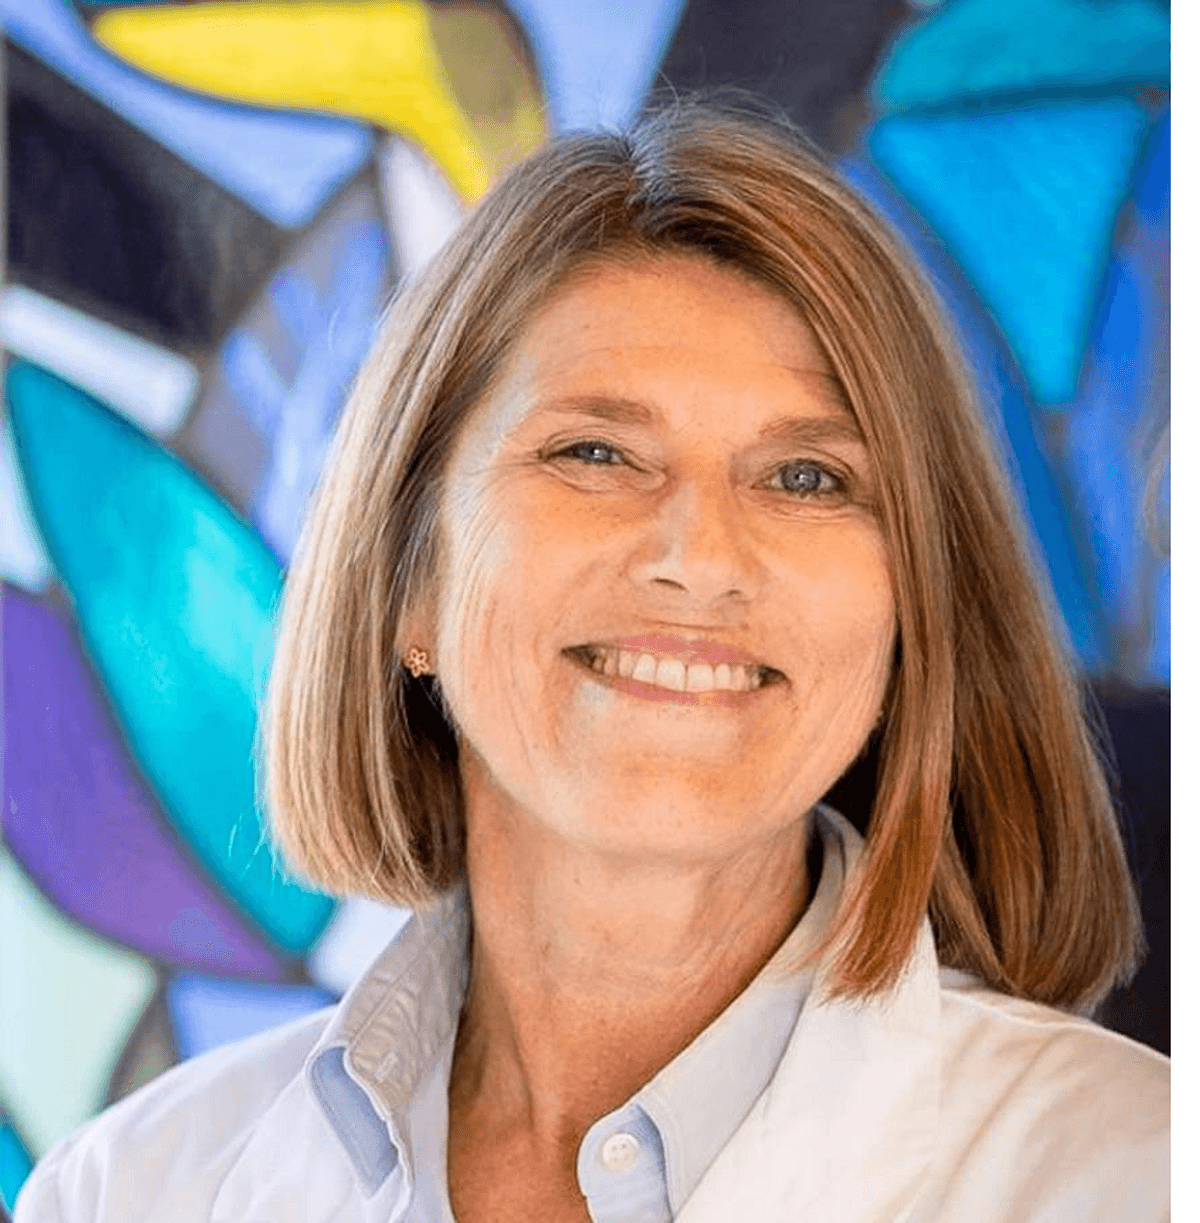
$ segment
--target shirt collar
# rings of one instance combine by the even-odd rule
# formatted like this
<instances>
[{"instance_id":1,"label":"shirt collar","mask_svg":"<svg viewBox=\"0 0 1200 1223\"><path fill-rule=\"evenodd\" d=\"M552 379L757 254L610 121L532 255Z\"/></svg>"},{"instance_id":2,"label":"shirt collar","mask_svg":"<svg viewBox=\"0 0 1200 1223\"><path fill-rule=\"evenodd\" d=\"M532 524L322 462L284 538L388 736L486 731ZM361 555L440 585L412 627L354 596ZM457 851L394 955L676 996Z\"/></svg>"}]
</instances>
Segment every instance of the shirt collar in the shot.
<instances>
[{"instance_id":1,"label":"shirt collar","mask_svg":"<svg viewBox=\"0 0 1200 1223\"><path fill-rule=\"evenodd\" d=\"M362 1190L372 1196L398 1165L401 1175L400 1202L412 1197L411 1137L408 1122L413 1096L455 1033L468 980L470 925L466 888L460 882L425 912L416 913L339 1005L327 1029L306 1060L305 1073L311 1089L355 1168ZM823 848L821 875L814 896L796 927L747 989L675 1059L665 1067L621 1109L596 1123L586 1135L579 1157L580 1185L587 1192L589 1146L599 1145L615 1125L643 1115L654 1125L665 1152L667 1194L672 1212L677 1212L771 1081L813 984L814 971L793 968L824 934L840 900L847 870L861 850L861 838L842 816L828 808L817 807L815 823Z\"/></svg>"},{"instance_id":2,"label":"shirt collar","mask_svg":"<svg viewBox=\"0 0 1200 1223\"><path fill-rule=\"evenodd\" d=\"M314 1095L351 1160L363 1189L372 1195L399 1164L402 1180L401 1199L411 1196L413 1172L408 1122L412 1097L456 1031L468 979L470 924L465 884L459 882L425 911L416 912L363 976L344 996L321 1038L307 1057L304 1072Z\"/></svg>"}]
</instances>

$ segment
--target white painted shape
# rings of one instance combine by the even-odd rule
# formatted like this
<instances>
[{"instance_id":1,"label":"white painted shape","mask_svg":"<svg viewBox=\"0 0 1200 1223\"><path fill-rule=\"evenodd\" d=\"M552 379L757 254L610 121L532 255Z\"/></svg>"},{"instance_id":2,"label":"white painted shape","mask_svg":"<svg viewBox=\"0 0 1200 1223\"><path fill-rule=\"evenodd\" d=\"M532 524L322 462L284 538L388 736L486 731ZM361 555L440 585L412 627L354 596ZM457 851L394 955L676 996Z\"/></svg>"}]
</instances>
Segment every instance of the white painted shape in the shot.
<instances>
[{"instance_id":1,"label":"white painted shape","mask_svg":"<svg viewBox=\"0 0 1200 1223\"><path fill-rule=\"evenodd\" d=\"M109 944L60 913L37 890L10 856L0 850L0 1075L7 1105L38 1158L100 1109L111 1072L131 1030L154 992L156 981L154 967L135 953Z\"/></svg>"},{"instance_id":2,"label":"white painted shape","mask_svg":"<svg viewBox=\"0 0 1200 1223\"><path fill-rule=\"evenodd\" d=\"M361 897L351 897L344 901L323 935L308 957L308 966L314 981L339 996L345 993L409 919L412 910L387 905Z\"/></svg>"},{"instance_id":3,"label":"white painted shape","mask_svg":"<svg viewBox=\"0 0 1200 1223\"><path fill-rule=\"evenodd\" d=\"M402 280L407 280L420 271L451 235L462 219L465 211L462 202L447 180L431 162L408 142L396 136L387 136L381 143L379 154L380 180L386 206L389 229L397 256L397 263Z\"/></svg>"},{"instance_id":4,"label":"white painted shape","mask_svg":"<svg viewBox=\"0 0 1200 1223\"><path fill-rule=\"evenodd\" d=\"M10 426L7 422L0 436L0 557L0 576L32 593L40 593L49 583L54 570L36 525L16 456L15 443Z\"/></svg>"},{"instance_id":5,"label":"white painted shape","mask_svg":"<svg viewBox=\"0 0 1200 1223\"><path fill-rule=\"evenodd\" d=\"M160 437L180 428L200 385L196 367L186 358L25 287L10 284L0 297L0 339L8 350L47 369L113 407L142 428Z\"/></svg>"}]
</instances>

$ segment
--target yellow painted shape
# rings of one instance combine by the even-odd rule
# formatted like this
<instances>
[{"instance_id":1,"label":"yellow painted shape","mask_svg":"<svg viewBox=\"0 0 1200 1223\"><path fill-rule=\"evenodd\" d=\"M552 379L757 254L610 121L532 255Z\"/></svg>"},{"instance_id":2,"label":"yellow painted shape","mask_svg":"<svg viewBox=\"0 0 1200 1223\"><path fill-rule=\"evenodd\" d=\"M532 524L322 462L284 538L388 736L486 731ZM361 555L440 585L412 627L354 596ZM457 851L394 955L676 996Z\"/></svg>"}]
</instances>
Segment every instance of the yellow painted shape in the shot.
<instances>
[{"instance_id":1,"label":"yellow painted shape","mask_svg":"<svg viewBox=\"0 0 1200 1223\"><path fill-rule=\"evenodd\" d=\"M84 930L56 910L27 879L15 861L0 848L0 1082L17 1124L38 1157L101 1109L113 1069L129 1035L156 988L156 973L147 961Z\"/></svg>"},{"instance_id":2,"label":"yellow painted shape","mask_svg":"<svg viewBox=\"0 0 1200 1223\"><path fill-rule=\"evenodd\" d=\"M97 40L123 60L170 83L237 102L351 116L409 137L427 150L466 199L473 200L486 189L490 176L479 143L442 67L425 5L418 0L293 0L283 3L217 2L108 9L96 18L92 28Z\"/></svg>"}]
</instances>

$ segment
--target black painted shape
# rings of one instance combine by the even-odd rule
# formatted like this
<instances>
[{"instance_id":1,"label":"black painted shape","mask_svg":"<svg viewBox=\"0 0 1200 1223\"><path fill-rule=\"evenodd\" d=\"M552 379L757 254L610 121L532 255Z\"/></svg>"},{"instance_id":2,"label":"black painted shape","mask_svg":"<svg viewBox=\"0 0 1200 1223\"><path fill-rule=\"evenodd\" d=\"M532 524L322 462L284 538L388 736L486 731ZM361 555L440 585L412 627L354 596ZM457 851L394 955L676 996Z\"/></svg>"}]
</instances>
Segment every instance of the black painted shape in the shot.
<instances>
[{"instance_id":1,"label":"black painted shape","mask_svg":"<svg viewBox=\"0 0 1200 1223\"><path fill-rule=\"evenodd\" d=\"M1170 1048L1170 691L1129 688L1109 683L1097 683L1094 698L1110 738L1110 775L1132 872L1139 887L1148 955L1131 984L1112 993L1096 1017L1106 1025L1169 1055ZM843 814L864 835L874 798L879 761L878 745L874 740L822 800Z\"/></svg>"},{"instance_id":2,"label":"black painted shape","mask_svg":"<svg viewBox=\"0 0 1200 1223\"><path fill-rule=\"evenodd\" d=\"M662 64L652 98L659 102L674 91L715 90L730 87L750 91L787 112L790 118L826 149L841 150L853 145L866 112L862 99L878 62L903 22L913 17L904 0L748 0L689 0Z\"/></svg>"},{"instance_id":3,"label":"black painted shape","mask_svg":"<svg viewBox=\"0 0 1200 1223\"><path fill-rule=\"evenodd\" d=\"M190 348L215 344L246 308L279 261L287 239L285 233L141 131L19 47L6 41L4 50L8 95L8 254L10 278L170 346Z\"/></svg>"},{"instance_id":4,"label":"black painted shape","mask_svg":"<svg viewBox=\"0 0 1200 1223\"><path fill-rule=\"evenodd\" d=\"M1098 1018L1107 1025L1170 1055L1170 690L1144 690L1105 683L1096 691L1111 737L1117 781L1116 794L1132 870L1139 889L1148 953L1131 984L1114 992L1103 1005Z\"/></svg>"}]
</instances>

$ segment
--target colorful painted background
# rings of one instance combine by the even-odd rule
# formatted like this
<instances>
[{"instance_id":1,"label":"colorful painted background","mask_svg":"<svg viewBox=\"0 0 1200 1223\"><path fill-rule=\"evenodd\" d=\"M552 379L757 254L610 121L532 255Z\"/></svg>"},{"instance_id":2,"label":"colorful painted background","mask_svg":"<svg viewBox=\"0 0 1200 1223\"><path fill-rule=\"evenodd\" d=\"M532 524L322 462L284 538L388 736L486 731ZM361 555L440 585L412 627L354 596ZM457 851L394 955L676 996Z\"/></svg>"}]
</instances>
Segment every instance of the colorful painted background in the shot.
<instances>
[{"instance_id":1,"label":"colorful painted background","mask_svg":"<svg viewBox=\"0 0 1200 1223\"><path fill-rule=\"evenodd\" d=\"M1156 0L737 0L332 0L110 4L1 0L8 125L8 267L0 302L0 336L8 353L0 493L4 730L3 846L0 850L0 1197L10 1206L34 1158L97 1111L183 1058L333 1001L403 921L403 911L316 894L296 884L262 838L254 781L255 708L270 660L273 609L325 446L386 297L421 267L488 183L553 132L630 121L656 93L734 84L770 97L837 157L849 178L905 232L947 299L967 347L1072 641L1110 719L1135 865L1146 896L1152 955L1139 986L1113 1003L1106 1020L1164 1046L1167 745L1169 671L1168 444L1169 8Z\"/></svg>"}]
</instances>

